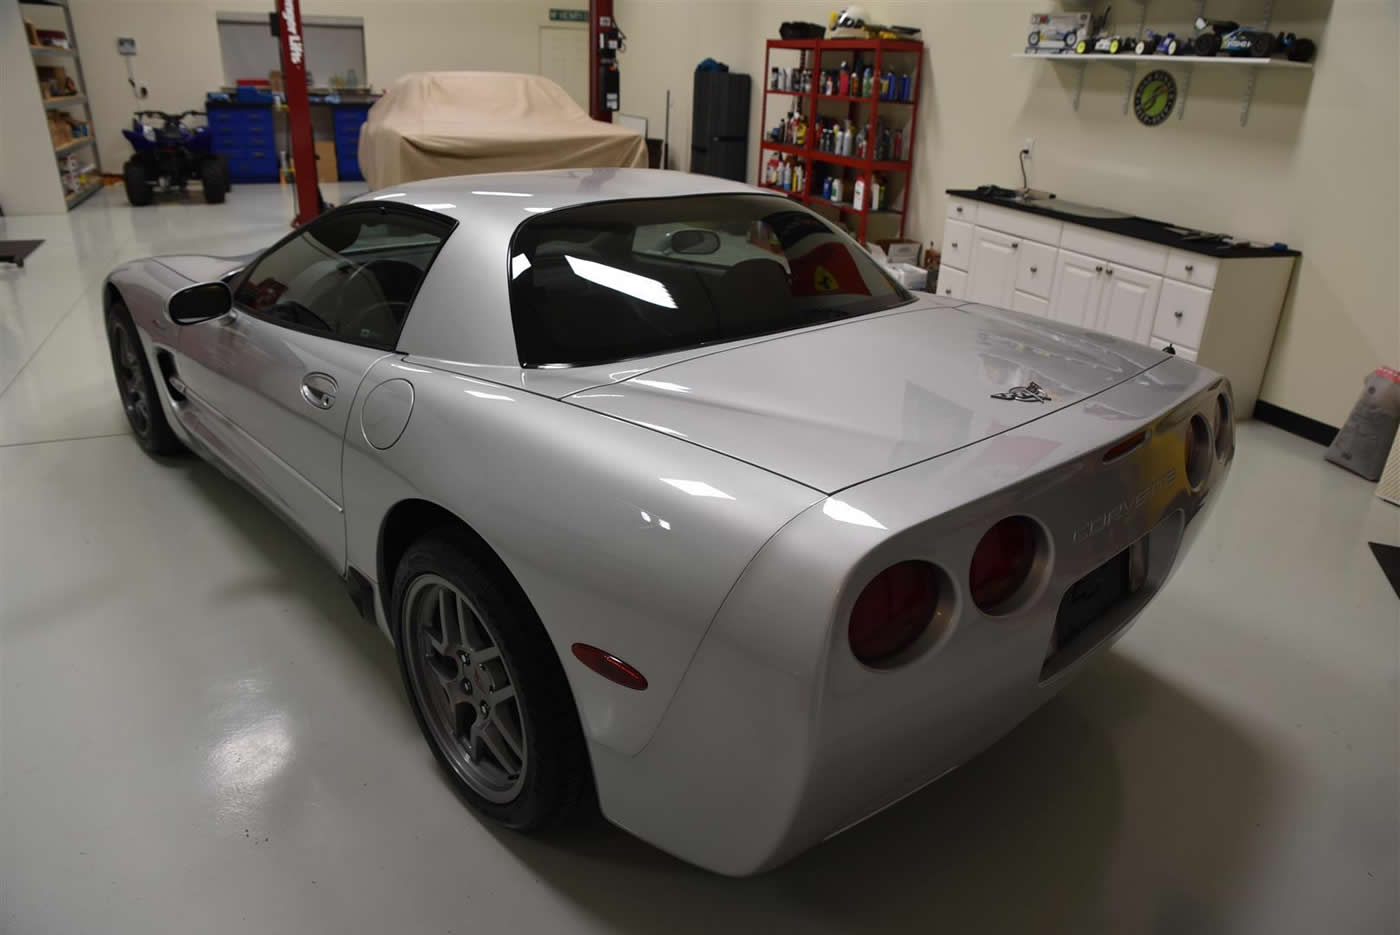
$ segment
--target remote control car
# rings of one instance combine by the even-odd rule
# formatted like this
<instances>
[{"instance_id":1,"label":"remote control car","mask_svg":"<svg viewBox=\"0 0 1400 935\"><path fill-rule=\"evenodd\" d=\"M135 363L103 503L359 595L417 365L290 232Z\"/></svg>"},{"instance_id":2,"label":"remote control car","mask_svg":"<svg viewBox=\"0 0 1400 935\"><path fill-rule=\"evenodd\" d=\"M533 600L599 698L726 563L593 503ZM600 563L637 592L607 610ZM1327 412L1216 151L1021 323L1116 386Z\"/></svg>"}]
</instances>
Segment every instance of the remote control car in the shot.
<instances>
[{"instance_id":1,"label":"remote control car","mask_svg":"<svg viewBox=\"0 0 1400 935\"><path fill-rule=\"evenodd\" d=\"M1178 39L1175 33L1160 34L1148 28L1142 38L1138 39L1134 46L1134 53L1140 55L1162 55L1173 56L1181 54L1185 43Z\"/></svg>"},{"instance_id":2,"label":"remote control car","mask_svg":"<svg viewBox=\"0 0 1400 935\"><path fill-rule=\"evenodd\" d=\"M1268 58L1274 51L1278 41L1271 32L1243 27L1237 22L1225 20L1209 20L1199 16L1195 21L1195 26L1200 33L1195 42L1196 55L1211 57L1221 52L1236 57Z\"/></svg>"},{"instance_id":3,"label":"remote control car","mask_svg":"<svg viewBox=\"0 0 1400 935\"><path fill-rule=\"evenodd\" d=\"M184 191L192 177L201 181L205 202L213 204L224 203L226 193L231 187L227 158L212 151L213 138L207 126L189 127L184 121L190 116L204 116L203 112L191 110L177 114L155 111L135 111L131 127L121 131L135 151L124 165L124 180L129 202L134 206L151 205L155 191ZM143 117L159 118L160 125L142 122Z\"/></svg>"},{"instance_id":4,"label":"remote control car","mask_svg":"<svg viewBox=\"0 0 1400 935\"><path fill-rule=\"evenodd\" d=\"M1073 51L1080 36L1086 34L1090 24L1090 14L1086 12L1078 13L1033 14L1031 18L1031 31L1027 37L1027 51L1048 54L1068 52Z\"/></svg>"},{"instance_id":5,"label":"remote control car","mask_svg":"<svg viewBox=\"0 0 1400 935\"><path fill-rule=\"evenodd\" d=\"M1288 60L1298 62L1308 62L1313 58L1316 52L1316 45L1314 41L1306 38L1299 38L1293 33L1286 33L1280 32L1275 40L1278 48L1284 51Z\"/></svg>"}]
</instances>

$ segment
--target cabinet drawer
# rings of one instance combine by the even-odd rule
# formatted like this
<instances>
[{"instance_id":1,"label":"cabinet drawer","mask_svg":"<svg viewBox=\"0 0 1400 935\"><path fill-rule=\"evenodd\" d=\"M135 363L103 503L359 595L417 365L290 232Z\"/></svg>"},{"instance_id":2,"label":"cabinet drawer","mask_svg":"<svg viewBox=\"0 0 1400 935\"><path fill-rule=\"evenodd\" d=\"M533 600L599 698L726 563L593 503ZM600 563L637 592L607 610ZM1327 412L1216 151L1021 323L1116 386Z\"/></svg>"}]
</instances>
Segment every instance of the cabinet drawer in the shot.
<instances>
[{"instance_id":1,"label":"cabinet drawer","mask_svg":"<svg viewBox=\"0 0 1400 935\"><path fill-rule=\"evenodd\" d=\"M1208 289L1213 288L1217 275L1219 261L1214 258L1179 250L1171 249L1168 255L1166 273L1168 277Z\"/></svg>"},{"instance_id":2,"label":"cabinet drawer","mask_svg":"<svg viewBox=\"0 0 1400 935\"><path fill-rule=\"evenodd\" d=\"M1168 247L1072 224L1066 224L1059 243L1062 248L1114 263L1128 266L1151 273L1164 274L1166 267Z\"/></svg>"},{"instance_id":3,"label":"cabinet drawer","mask_svg":"<svg viewBox=\"0 0 1400 935\"><path fill-rule=\"evenodd\" d=\"M1055 247L1029 240L1022 240L1019 244L1019 253L1015 287L1018 291L1048 299L1052 288L1057 251Z\"/></svg>"},{"instance_id":4,"label":"cabinet drawer","mask_svg":"<svg viewBox=\"0 0 1400 935\"><path fill-rule=\"evenodd\" d=\"M1199 348L1211 299L1212 293L1204 289L1168 279L1164 283L1155 318L1154 333L1165 337L1174 343L1179 342Z\"/></svg>"},{"instance_id":5,"label":"cabinet drawer","mask_svg":"<svg viewBox=\"0 0 1400 935\"><path fill-rule=\"evenodd\" d=\"M977 219L978 203L969 200L953 197L949 197L946 212L948 218L971 223Z\"/></svg>"},{"instance_id":6,"label":"cabinet drawer","mask_svg":"<svg viewBox=\"0 0 1400 935\"><path fill-rule=\"evenodd\" d=\"M940 267L937 285L937 295L955 298L964 298L967 281L967 273L945 266Z\"/></svg>"},{"instance_id":7,"label":"cabinet drawer","mask_svg":"<svg viewBox=\"0 0 1400 935\"><path fill-rule=\"evenodd\" d=\"M1012 308L1016 311L1044 318L1049 318L1049 300L1018 290L1013 295Z\"/></svg>"},{"instance_id":8,"label":"cabinet drawer","mask_svg":"<svg viewBox=\"0 0 1400 935\"><path fill-rule=\"evenodd\" d=\"M941 262L943 266L953 266L965 272L969 269L969 260L971 256L974 229L971 224L951 219L945 222L945 234Z\"/></svg>"},{"instance_id":9,"label":"cabinet drawer","mask_svg":"<svg viewBox=\"0 0 1400 935\"><path fill-rule=\"evenodd\" d=\"M1016 210L985 204L979 206L976 224L980 227L986 227L1020 238L1028 238L1044 243L1058 245L1062 236L1061 232L1064 225L1060 221Z\"/></svg>"},{"instance_id":10,"label":"cabinet drawer","mask_svg":"<svg viewBox=\"0 0 1400 935\"><path fill-rule=\"evenodd\" d=\"M1174 343L1169 339L1159 335L1154 335L1150 342L1150 346L1157 349L1161 349L1170 344L1174 347L1177 356L1192 362L1197 362L1197 350L1194 348Z\"/></svg>"}]
</instances>

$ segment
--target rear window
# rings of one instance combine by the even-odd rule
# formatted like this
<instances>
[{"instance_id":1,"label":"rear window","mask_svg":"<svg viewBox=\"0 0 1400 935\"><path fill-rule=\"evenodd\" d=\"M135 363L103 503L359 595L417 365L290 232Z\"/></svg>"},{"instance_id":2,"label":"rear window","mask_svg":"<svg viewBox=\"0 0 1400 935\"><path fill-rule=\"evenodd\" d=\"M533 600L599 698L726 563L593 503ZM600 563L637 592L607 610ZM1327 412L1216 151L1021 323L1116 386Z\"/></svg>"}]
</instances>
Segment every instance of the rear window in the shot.
<instances>
[{"instance_id":1,"label":"rear window","mask_svg":"<svg viewBox=\"0 0 1400 935\"><path fill-rule=\"evenodd\" d=\"M586 205L542 214L523 223L513 240L510 261L512 315L519 357L523 366L592 364L678 350L783 331L878 312L913 300L911 295L886 275L859 245L817 215L783 198L759 195L730 195L623 201Z\"/></svg>"}]
</instances>

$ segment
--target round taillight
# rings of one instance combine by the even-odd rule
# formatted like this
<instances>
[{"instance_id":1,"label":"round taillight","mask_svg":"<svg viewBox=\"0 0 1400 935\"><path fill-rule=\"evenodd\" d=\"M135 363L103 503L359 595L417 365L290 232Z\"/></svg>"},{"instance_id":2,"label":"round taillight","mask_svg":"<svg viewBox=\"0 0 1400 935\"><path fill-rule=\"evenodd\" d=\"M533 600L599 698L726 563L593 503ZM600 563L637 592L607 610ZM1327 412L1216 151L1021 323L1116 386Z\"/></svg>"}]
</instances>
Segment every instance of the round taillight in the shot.
<instances>
[{"instance_id":1,"label":"round taillight","mask_svg":"<svg viewBox=\"0 0 1400 935\"><path fill-rule=\"evenodd\" d=\"M984 535L973 554L969 577L969 589L974 602L983 612L994 613L1002 609L1027 581L1034 565L1037 538L1035 523L1026 517L1009 517L998 522Z\"/></svg>"},{"instance_id":2,"label":"round taillight","mask_svg":"<svg viewBox=\"0 0 1400 935\"><path fill-rule=\"evenodd\" d=\"M1188 481L1193 491L1200 488L1208 475L1211 461L1211 447L1210 432L1205 420L1199 413L1192 416L1187 428L1186 437L1186 472Z\"/></svg>"},{"instance_id":3,"label":"round taillight","mask_svg":"<svg viewBox=\"0 0 1400 935\"><path fill-rule=\"evenodd\" d=\"M1222 393L1217 397L1215 419L1215 448L1217 456L1224 458L1231 448L1233 439L1233 424L1231 420L1230 403L1226 395Z\"/></svg>"},{"instance_id":4,"label":"round taillight","mask_svg":"<svg viewBox=\"0 0 1400 935\"><path fill-rule=\"evenodd\" d=\"M911 645L925 632L935 615L939 594L938 574L933 565L911 559L888 567L868 583L857 599L851 614L848 633L852 652L862 663L875 664L894 656Z\"/></svg>"}]
</instances>

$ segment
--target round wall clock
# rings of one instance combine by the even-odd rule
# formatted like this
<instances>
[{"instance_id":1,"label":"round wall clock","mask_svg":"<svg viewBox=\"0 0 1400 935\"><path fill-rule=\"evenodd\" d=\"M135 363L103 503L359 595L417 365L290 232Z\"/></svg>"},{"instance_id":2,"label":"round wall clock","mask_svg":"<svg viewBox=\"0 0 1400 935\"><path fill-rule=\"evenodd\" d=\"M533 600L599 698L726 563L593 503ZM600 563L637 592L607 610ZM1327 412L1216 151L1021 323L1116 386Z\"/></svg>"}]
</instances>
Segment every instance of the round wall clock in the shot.
<instances>
[{"instance_id":1,"label":"round wall clock","mask_svg":"<svg viewBox=\"0 0 1400 935\"><path fill-rule=\"evenodd\" d=\"M1168 71L1156 70L1147 74L1137 86L1134 97L1134 111L1138 121L1147 126L1157 126L1164 122L1173 111L1177 94L1177 87L1175 79Z\"/></svg>"}]
</instances>

